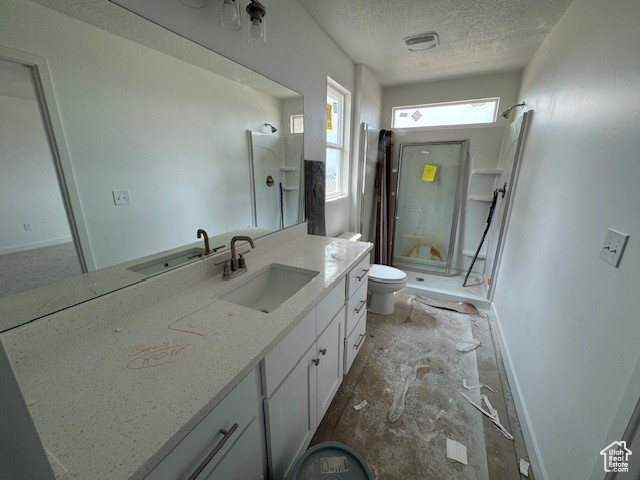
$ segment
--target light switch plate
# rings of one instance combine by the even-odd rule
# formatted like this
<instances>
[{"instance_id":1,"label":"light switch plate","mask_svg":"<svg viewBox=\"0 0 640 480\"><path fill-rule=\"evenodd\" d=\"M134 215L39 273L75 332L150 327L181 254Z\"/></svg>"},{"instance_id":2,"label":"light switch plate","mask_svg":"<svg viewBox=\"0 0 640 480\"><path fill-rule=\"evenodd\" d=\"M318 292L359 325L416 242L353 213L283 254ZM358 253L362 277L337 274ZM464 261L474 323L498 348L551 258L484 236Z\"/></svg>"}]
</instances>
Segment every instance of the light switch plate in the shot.
<instances>
[{"instance_id":1,"label":"light switch plate","mask_svg":"<svg viewBox=\"0 0 640 480\"><path fill-rule=\"evenodd\" d=\"M112 191L114 203L114 205L125 205L130 204L130 195L128 190L122 190L118 191Z\"/></svg>"},{"instance_id":2,"label":"light switch plate","mask_svg":"<svg viewBox=\"0 0 640 480\"><path fill-rule=\"evenodd\" d=\"M621 258L630 235L623 234L612 229L608 229L605 238L603 246L599 256L602 260L617 268L620 264Z\"/></svg>"}]
</instances>

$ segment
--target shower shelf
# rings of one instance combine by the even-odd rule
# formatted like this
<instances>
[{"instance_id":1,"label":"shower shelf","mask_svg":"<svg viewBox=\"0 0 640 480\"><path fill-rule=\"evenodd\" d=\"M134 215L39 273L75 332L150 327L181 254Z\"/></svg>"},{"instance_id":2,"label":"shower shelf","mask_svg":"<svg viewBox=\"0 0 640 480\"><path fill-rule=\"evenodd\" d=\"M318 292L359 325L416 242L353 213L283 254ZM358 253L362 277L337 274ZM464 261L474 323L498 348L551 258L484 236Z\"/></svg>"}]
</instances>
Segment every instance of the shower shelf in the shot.
<instances>
[{"instance_id":1,"label":"shower shelf","mask_svg":"<svg viewBox=\"0 0 640 480\"><path fill-rule=\"evenodd\" d=\"M297 167L286 167L284 166L279 168L280 170L281 171L286 172L290 172L297 171Z\"/></svg>"},{"instance_id":2,"label":"shower shelf","mask_svg":"<svg viewBox=\"0 0 640 480\"><path fill-rule=\"evenodd\" d=\"M472 170L473 175L474 174L483 175L499 175L503 172L502 171L501 169L476 169Z\"/></svg>"},{"instance_id":3,"label":"shower shelf","mask_svg":"<svg viewBox=\"0 0 640 480\"><path fill-rule=\"evenodd\" d=\"M299 190L299 187L291 186L284 186L283 184L282 189L284 191L295 191Z\"/></svg>"},{"instance_id":4,"label":"shower shelf","mask_svg":"<svg viewBox=\"0 0 640 480\"><path fill-rule=\"evenodd\" d=\"M485 202L490 202L494 199L492 195L469 195L467 200L471 200Z\"/></svg>"}]
</instances>

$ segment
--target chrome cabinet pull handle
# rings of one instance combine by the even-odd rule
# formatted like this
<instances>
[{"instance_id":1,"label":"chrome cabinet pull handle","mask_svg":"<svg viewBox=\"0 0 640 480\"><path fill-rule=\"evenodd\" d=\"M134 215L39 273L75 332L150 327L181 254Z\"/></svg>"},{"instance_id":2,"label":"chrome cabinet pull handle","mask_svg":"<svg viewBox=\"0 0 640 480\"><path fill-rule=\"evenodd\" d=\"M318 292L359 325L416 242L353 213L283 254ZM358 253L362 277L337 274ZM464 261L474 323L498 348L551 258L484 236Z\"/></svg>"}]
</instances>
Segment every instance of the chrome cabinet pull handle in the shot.
<instances>
[{"instance_id":1,"label":"chrome cabinet pull handle","mask_svg":"<svg viewBox=\"0 0 640 480\"><path fill-rule=\"evenodd\" d=\"M326 355L327 351L326 347L319 350L319 351L323 356Z\"/></svg>"},{"instance_id":2,"label":"chrome cabinet pull handle","mask_svg":"<svg viewBox=\"0 0 640 480\"><path fill-rule=\"evenodd\" d=\"M358 350L361 346L365 338L366 334L361 334L360 337L360 339L357 344L354 344L355 350Z\"/></svg>"},{"instance_id":3,"label":"chrome cabinet pull handle","mask_svg":"<svg viewBox=\"0 0 640 480\"><path fill-rule=\"evenodd\" d=\"M188 480L194 480L205 468L210 462L217 453L222 449L225 444L237 429L239 424L234 423L232 427L228 430L224 429L220 429L220 431L224 436L215 446L212 450L198 467L188 478Z\"/></svg>"},{"instance_id":4,"label":"chrome cabinet pull handle","mask_svg":"<svg viewBox=\"0 0 640 480\"><path fill-rule=\"evenodd\" d=\"M311 361L313 361L314 365L318 366L320 362L320 359L319 358L315 358Z\"/></svg>"},{"instance_id":5,"label":"chrome cabinet pull handle","mask_svg":"<svg viewBox=\"0 0 640 480\"><path fill-rule=\"evenodd\" d=\"M359 282L364 278L369 271L369 268L366 269L364 269L362 274L363 275L355 277L357 278Z\"/></svg>"},{"instance_id":6,"label":"chrome cabinet pull handle","mask_svg":"<svg viewBox=\"0 0 640 480\"><path fill-rule=\"evenodd\" d=\"M362 300L357 308L355 308L355 313L358 314L359 314L362 309L366 304L366 300Z\"/></svg>"}]
</instances>

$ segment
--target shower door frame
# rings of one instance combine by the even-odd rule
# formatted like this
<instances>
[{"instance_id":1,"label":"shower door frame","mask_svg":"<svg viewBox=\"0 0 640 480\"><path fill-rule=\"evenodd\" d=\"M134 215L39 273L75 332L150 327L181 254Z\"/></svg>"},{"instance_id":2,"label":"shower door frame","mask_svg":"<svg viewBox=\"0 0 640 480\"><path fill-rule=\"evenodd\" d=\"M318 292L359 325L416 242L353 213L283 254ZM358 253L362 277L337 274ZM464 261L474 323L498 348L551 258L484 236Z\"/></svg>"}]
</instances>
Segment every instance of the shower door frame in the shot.
<instances>
[{"instance_id":1,"label":"shower door frame","mask_svg":"<svg viewBox=\"0 0 640 480\"><path fill-rule=\"evenodd\" d=\"M458 230L463 191L463 184L464 175L467 170L469 139L463 140L455 140L426 142L408 143L400 144L395 193L396 193L394 213L394 228L392 234L392 244L394 249L396 244L395 239L398 223L398 206L400 203L400 185L402 174L403 151L405 147L413 147L425 145L444 145L461 144L460 160L453 214L446 263L444 272L426 271L420 271L423 273L449 277L451 274L453 255L455 249ZM392 251L391 259L393 264L394 251Z\"/></svg>"}]
</instances>

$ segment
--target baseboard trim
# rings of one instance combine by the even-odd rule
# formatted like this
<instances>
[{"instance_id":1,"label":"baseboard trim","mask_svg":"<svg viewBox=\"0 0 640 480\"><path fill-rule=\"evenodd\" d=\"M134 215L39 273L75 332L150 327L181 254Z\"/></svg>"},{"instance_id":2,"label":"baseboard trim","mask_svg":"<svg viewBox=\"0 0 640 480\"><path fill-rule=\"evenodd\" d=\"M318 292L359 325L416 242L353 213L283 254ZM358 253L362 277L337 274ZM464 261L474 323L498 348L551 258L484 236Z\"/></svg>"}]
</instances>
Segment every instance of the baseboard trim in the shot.
<instances>
[{"instance_id":1,"label":"baseboard trim","mask_svg":"<svg viewBox=\"0 0 640 480\"><path fill-rule=\"evenodd\" d=\"M531 466L536 480L548 480L548 476L543 462L540 453L526 405L522 397L519 382L514 370L509 349L506 342L499 317L494 302L491 305L491 315L502 353L504 364L516 410L520 423Z\"/></svg>"},{"instance_id":2,"label":"baseboard trim","mask_svg":"<svg viewBox=\"0 0 640 480\"><path fill-rule=\"evenodd\" d=\"M36 242L0 248L0 255L4 255L13 253L17 253L23 251L52 246L65 243L69 243L73 241L72 236L65 236L61 237L57 237Z\"/></svg>"}]
</instances>

